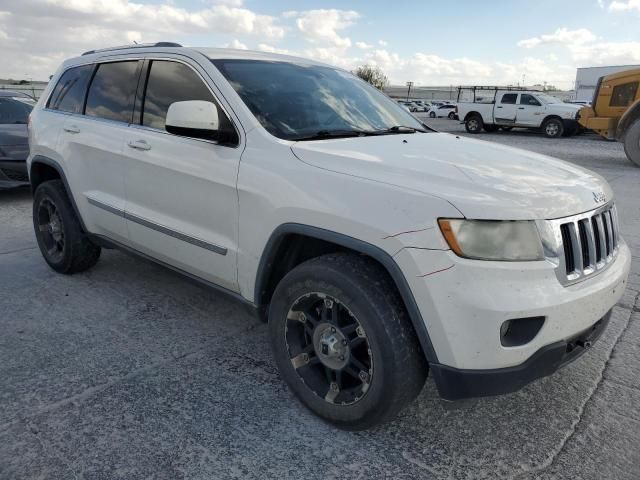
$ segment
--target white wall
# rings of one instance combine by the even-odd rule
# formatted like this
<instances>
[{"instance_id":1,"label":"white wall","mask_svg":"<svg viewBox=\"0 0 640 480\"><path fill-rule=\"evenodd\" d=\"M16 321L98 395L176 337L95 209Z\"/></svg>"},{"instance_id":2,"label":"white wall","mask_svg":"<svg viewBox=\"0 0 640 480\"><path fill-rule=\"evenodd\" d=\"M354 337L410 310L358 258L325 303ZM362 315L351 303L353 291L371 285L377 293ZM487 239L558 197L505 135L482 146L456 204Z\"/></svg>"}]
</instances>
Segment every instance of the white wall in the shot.
<instances>
[{"instance_id":1,"label":"white wall","mask_svg":"<svg viewBox=\"0 0 640 480\"><path fill-rule=\"evenodd\" d=\"M640 65L627 65L625 66L610 66L598 67L578 68L576 78L576 96L575 101L590 102L592 101L596 86L599 78L613 73L634 68L640 68Z\"/></svg>"}]
</instances>

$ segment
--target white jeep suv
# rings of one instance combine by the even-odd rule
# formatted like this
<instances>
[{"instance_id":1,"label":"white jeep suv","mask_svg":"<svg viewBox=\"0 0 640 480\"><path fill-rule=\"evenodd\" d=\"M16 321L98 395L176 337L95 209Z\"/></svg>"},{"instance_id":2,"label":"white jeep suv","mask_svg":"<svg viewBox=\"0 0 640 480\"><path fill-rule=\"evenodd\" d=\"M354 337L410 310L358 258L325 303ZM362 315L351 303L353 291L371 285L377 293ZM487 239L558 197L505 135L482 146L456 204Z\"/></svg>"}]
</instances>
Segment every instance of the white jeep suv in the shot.
<instances>
[{"instance_id":1,"label":"white jeep suv","mask_svg":"<svg viewBox=\"0 0 640 480\"><path fill-rule=\"evenodd\" d=\"M36 236L45 260L57 272L71 274L88 269L97 262L102 248L119 248L150 259L222 291L253 307L268 323L275 360L283 378L309 410L343 428L360 429L387 420L418 395L430 370L440 395L447 400L511 392L575 359L601 334L624 289L630 265L630 251L620 236L612 190L601 177L581 168L542 155L432 131L390 99L346 71L305 59L246 51L184 48L170 43L90 51L61 65L30 117L29 175L34 193L33 217Z\"/></svg>"}]
</instances>

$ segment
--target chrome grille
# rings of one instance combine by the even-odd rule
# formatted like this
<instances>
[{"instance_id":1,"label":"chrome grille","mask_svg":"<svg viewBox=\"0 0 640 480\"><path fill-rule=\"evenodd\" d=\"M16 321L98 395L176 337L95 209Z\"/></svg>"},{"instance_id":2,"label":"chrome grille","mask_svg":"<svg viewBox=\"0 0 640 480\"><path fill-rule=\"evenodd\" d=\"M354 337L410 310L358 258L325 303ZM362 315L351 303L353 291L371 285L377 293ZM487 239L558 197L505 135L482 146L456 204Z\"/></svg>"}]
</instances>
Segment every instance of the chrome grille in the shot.
<instances>
[{"instance_id":1,"label":"chrome grille","mask_svg":"<svg viewBox=\"0 0 640 480\"><path fill-rule=\"evenodd\" d=\"M577 282L604 269L616 258L620 240L618 218L615 205L610 204L593 211L570 217L546 221L540 225L547 258L557 263L556 273L561 283L565 285Z\"/></svg>"}]
</instances>

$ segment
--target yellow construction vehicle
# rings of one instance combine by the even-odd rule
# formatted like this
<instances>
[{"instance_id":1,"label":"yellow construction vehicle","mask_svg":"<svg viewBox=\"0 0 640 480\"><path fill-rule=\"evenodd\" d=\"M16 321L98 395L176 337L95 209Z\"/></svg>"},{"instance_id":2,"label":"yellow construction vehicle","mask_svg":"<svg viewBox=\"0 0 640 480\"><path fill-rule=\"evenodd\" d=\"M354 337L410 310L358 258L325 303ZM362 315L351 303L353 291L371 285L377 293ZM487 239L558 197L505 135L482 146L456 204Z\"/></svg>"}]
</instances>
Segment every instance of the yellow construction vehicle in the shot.
<instances>
[{"instance_id":1,"label":"yellow construction vehicle","mask_svg":"<svg viewBox=\"0 0 640 480\"><path fill-rule=\"evenodd\" d=\"M580 110L579 123L584 127L594 131L606 139L624 142L625 154L636 166L640 166L640 69L632 69L601 77L598 82L592 105L584 107Z\"/></svg>"}]
</instances>

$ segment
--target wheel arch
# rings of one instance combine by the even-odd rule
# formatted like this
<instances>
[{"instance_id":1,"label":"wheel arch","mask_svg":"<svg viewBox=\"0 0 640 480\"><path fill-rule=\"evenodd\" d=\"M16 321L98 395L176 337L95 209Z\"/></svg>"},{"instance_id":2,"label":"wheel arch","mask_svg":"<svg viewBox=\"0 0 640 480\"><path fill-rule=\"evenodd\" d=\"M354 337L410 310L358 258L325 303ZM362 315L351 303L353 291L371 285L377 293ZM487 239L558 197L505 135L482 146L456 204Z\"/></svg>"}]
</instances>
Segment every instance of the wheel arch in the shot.
<instances>
[{"instance_id":1,"label":"wheel arch","mask_svg":"<svg viewBox=\"0 0 640 480\"><path fill-rule=\"evenodd\" d=\"M284 275L298 264L322 254L338 251L348 251L366 256L379 264L386 271L401 297L428 363L437 363L437 357L424 321L409 285L400 268L390 255L379 247L358 239L339 233L312 226L295 223L285 223L276 228L271 235L262 253L257 272L254 291L254 300L261 318L265 321L269 304L276 286ZM295 252L308 242L312 245L311 250L317 253L309 256Z\"/></svg>"},{"instance_id":2,"label":"wheel arch","mask_svg":"<svg viewBox=\"0 0 640 480\"><path fill-rule=\"evenodd\" d=\"M616 130L616 139L623 140L627 130L636 120L640 119L640 100L638 100L632 104L622 116L619 121Z\"/></svg>"},{"instance_id":3,"label":"wheel arch","mask_svg":"<svg viewBox=\"0 0 640 480\"><path fill-rule=\"evenodd\" d=\"M58 162L48 157L40 155L35 155L31 161L29 171L29 176L32 192L35 193L36 188L43 182L51 180L60 179L63 183L67 195L70 201L74 211L79 221L83 232L87 232L85 225L76 204L73 196L64 170Z\"/></svg>"},{"instance_id":4,"label":"wheel arch","mask_svg":"<svg viewBox=\"0 0 640 480\"><path fill-rule=\"evenodd\" d=\"M465 115L464 120L465 122L470 118L473 116L479 116L482 118L483 118L481 114L477 111L470 111Z\"/></svg>"}]
</instances>

